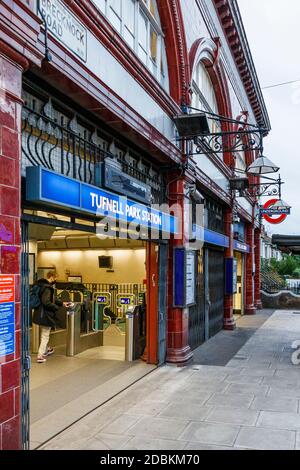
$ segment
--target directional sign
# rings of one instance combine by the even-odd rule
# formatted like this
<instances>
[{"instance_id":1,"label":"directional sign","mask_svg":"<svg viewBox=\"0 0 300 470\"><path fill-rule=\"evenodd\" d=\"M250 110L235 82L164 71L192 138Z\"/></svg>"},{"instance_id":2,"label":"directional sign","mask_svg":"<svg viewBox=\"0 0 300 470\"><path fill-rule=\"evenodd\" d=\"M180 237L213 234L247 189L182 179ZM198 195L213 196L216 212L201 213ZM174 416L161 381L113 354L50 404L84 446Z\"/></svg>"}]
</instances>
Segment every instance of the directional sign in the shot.
<instances>
[{"instance_id":1,"label":"directional sign","mask_svg":"<svg viewBox=\"0 0 300 470\"><path fill-rule=\"evenodd\" d=\"M268 223L273 224L279 224L285 221L287 217L290 213L290 208L281 208L283 209L272 208L277 201L278 203L278 199L272 199L268 201L267 201L264 206L259 210L261 214ZM274 216L279 216L277 217L272 217Z\"/></svg>"}]
</instances>

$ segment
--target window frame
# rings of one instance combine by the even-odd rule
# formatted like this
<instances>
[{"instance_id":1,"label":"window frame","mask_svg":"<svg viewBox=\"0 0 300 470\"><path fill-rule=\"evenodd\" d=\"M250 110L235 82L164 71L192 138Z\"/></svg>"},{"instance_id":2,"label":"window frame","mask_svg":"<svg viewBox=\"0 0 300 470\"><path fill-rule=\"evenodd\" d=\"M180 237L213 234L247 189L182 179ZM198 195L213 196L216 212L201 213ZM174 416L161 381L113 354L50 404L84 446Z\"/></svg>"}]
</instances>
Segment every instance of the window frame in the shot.
<instances>
[{"instance_id":1,"label":"window frame","mask_svg":"<svg viewBox=\"0 0 300 470\"><path fill-rule=\"evenodd\" d=\"M146 5L144 0L131 0L134 5L134 29L133 34L127 27L125 23L124 9L124 2L121 0L121 19L111 6L111 0L102 0L105 2L104 9L100 7L99 0L93 0L95 7L104 15L111 25L124 40L130 49L133 50L144 65L156 79L165 91L169 92L169 83L167 57L164 41L165 36L160 25L155 16L153 16L150 10L150 4L148 0ZM146 20L146 40L147 38L146 51L139 39L139 18L142 14ZM156 43L156 61L152 59L151 40L151 30L153 29L157 36ZM111 20L110 15L110 10L112 10L120 20L120 32L115 26ZM130 44L125 35L125 29L132 36L133 40L132 44ZM141 57L140 50L140 46L145 54L144 58ZM158 15L156 1L154 6L156 15Z\"/></svg>"}]
</instances>

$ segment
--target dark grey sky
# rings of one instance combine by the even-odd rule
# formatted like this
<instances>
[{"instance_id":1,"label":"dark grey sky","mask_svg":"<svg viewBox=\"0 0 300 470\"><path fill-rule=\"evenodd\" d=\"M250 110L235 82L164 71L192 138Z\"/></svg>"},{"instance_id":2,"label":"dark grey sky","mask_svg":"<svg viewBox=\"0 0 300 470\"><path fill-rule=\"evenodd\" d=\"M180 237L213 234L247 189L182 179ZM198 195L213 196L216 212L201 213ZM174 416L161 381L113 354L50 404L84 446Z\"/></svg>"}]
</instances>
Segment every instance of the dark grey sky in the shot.
<instances>
[{"instance_id":1,"label":"dark grey sky","mask_svg":"<svg viewBox=\"0 0 300 470\"><path fill-rule=\"evenodd\" d=\"M300 79L300 0L238 0L245 27L257 72L262 87L293 80ZM273 233L300 234L300 81L298 83L263 91L271 122L272 130L269 136L265 141L265 155L281 167L280 174L286 183L283 187L283 199L292 206L292 213L282 225L266 225Z\"/></svg>"}]
</instances>

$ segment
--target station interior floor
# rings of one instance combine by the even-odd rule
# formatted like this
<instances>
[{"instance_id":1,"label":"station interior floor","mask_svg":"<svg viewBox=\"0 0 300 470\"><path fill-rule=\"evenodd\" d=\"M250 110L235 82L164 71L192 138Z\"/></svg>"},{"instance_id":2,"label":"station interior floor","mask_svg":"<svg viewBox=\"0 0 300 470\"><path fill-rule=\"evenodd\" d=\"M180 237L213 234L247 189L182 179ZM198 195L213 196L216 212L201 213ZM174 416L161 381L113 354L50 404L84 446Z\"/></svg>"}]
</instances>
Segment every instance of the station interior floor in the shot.
<instances>
[{"instance_id":1,"label":"station interior floor","mask_svg":"<svg viewBox=\"0 0 300 470\"><path fill-rule=\"evenodd\" d=\"M106 330L103 337L103 345L86 350L72 357L66 356L66 345L55 347L55 353L47 358L47 362L40 364L36 362L36 354L31 355L32 363L30 375L30 419L31 449L35 449L85 415L101 405L156 368L140 360L129 362L125 361L125 334L120 335L120 331L115 324L111 324ZM96 241L94 236L92 242L90 234L66 233L61 230L55 233L47 240L42 238L47 231L34 228L31 232L35 234L35 239L30 240L30 252L34 252L36 256L36 271L41 266L47 266L55 269L58 274L58 280L62 278L65 268L60 265L67 260L68 264L68 270L73 274L83 274L83 284L88 271L95 270L94 282L109 283L131 282L142 283L145 276L145 263L138 267L137 259L143 260L145 255L145 249L133 243L128 245L128 240L112 241ZM99 254L113 254L115 271L108 272L92 266L91 262ZM130 273L127 266L121 266L129 260L135 261L134 270ZM87 236L89 246L97 243L100 245L87 250ZM66 236L71 250L66 249L64 235ZM88 283L92 282L92 278L87 278ZM136 249L141 252L133 253ZM83 268L86 261L87 267ZM81 268L80 273L78 264Z\"/></svg>"}]
</instances>

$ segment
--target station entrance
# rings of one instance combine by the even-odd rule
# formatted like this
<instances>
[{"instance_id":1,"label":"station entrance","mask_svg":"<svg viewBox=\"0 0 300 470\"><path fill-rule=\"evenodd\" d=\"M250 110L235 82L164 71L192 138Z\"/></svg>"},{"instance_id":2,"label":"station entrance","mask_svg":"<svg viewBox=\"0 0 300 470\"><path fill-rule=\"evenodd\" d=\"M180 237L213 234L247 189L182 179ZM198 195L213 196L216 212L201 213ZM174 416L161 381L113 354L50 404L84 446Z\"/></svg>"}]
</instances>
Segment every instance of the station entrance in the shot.
<instances>
[{"instance_id":1,"label":"station entrance","mask_svg":"<svg viewBox=\"0 0 300 470\"><path fill-rule=\"evenodd\" d=\"M25 313L24 296L28 299L33 285L39 280L47 278L48 272L55 272L57 280L54 286L55 298L60 305L56 315L56 327L51 330L49 347L54 348L54 354L41 364L36 361L41 338L41 328L33 322L33 311L28 306L27 337L23 343L28 345L28 353L31 359L31 370L23 372L23 390L26 394L26 376L28 381L27 392L30 397L30 407L28 402L28 421L30 408L31 448L36 448L69 425L151 371L166 357L162 350L165 346L165 328L158 324L164 316L166 279L161 278L159 283L158 276L166 274L166 269L159 269L159 265L167 266L166 260L159 260L161 250L158 245L146 241L116 238L100 238L87 227L87 231L67 228L57 220L47 225L31 222L23 223L23 284L22 288L23 314ZM130 317L129 313L133 313L134 344L130 346L127 340ZM60 412L66 406L68 410L66 420L62 422ZM163 306L158 316L158 305ZM133 350L130 360L129 347Z\"/></svg>"}]
</instances>

